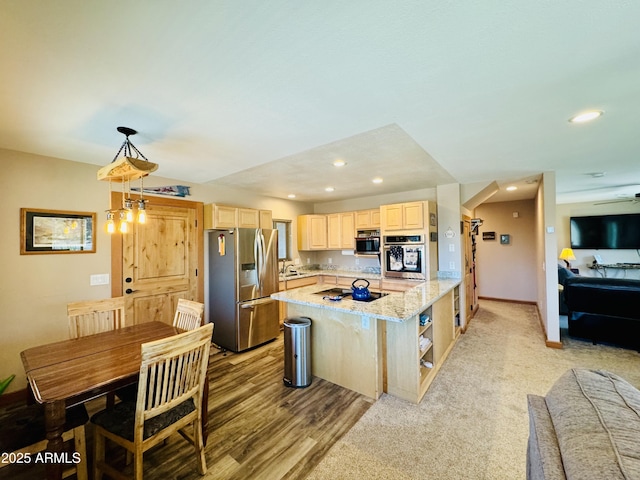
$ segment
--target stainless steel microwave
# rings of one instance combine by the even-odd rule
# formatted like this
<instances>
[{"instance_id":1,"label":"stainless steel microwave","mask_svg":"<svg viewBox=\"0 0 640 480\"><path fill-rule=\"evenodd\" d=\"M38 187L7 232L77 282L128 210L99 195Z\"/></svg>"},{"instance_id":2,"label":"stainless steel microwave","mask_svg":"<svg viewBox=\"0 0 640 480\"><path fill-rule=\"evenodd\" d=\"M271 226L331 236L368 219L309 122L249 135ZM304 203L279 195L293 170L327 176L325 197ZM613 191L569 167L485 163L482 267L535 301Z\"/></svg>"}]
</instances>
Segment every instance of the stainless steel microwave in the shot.
<instances>
[{"instance_id":1,"label":"stainless steel microwave","mask_svg":"<svg viewBox=\"0 0 640 480\"><path fill-rule=\"evenodd\" d=\"M360 255L378 255L380 252L380 236L360 236L355 238L355 254Z\"/></svg>"}]
</instances>

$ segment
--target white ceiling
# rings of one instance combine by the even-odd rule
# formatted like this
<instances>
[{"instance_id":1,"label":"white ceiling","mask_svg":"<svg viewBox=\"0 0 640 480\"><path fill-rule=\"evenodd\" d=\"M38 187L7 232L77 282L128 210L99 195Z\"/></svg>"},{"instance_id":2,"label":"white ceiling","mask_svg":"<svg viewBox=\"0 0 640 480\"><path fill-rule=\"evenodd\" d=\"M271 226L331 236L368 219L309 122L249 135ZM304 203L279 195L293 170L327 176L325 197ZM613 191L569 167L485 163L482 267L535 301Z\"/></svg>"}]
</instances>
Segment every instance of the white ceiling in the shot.
<instances>
[{"instance_id":1,"label":"white ceiling","mask_svg":"<svg viewBox=\"0 0 640 480\"><path fill-rule=\"evenodd\" d=\"M111 162L124 138L115 128L123 125L140 131L131 141L151 160L160 165L157 175L187 182L235 185L280 198L295 192L299 201L323 201L431 187L439 183L524 182L546 171L556 171L558 202L610 199L640 192L638 113L640 106L640 2L634 0L496 1L281 1L56 0L3 0L0 4L0 147L100 165ZM567 122L574 113L593 108L605 111L603 118L578 126ZM337 157L348 162L339 172L330 163ZM381 186L369 183L373 175L385 178ZM323 190L329 183L337 189L331 195ZM607 172L604 177L592 178L592 172Z\"/></svg>"}]
</instances>

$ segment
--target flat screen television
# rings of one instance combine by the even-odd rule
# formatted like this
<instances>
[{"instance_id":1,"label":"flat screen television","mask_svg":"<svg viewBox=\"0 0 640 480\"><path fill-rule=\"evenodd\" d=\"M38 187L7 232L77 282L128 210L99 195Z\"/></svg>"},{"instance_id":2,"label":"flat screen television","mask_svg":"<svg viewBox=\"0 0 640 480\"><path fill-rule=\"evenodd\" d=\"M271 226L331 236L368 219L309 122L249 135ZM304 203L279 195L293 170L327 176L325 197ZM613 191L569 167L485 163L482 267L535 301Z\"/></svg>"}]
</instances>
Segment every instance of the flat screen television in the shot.
<instances>
[{"instance_id":1,"label":"flat screen television","mask_svg":"<svg viewBox=\"0 0 640 480\"><path fill-rule=\"evenodd\" d=\"M640 214L617 214L611 215L570 217L570 234L571 248L580 249L640 249Z\"/></svg>"}]
</instances>

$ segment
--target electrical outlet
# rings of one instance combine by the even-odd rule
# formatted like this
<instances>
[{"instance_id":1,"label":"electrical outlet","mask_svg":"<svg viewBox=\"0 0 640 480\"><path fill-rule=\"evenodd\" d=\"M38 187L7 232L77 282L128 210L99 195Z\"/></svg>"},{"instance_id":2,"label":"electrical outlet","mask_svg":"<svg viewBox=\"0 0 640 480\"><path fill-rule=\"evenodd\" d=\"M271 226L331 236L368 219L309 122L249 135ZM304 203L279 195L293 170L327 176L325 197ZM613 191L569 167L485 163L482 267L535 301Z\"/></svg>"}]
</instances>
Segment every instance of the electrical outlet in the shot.
<instances>
[{"instance_id":1,"label":"electrical outlet","mask_svg":"<svg viewBox=\"0 0 640 480\"><path fill-rule=\"evenodd\" d=\"M368 316L363 316L362 319L362 328L366 330L368 330L370 327L370 320Z\"/></svg>"},{"instance_id":2,"label":"electrical outlet","mask_svg":"<svg viewBox=\"0 0 640 480\"><path fill-rule=\"evenodd\" d=\"M355 265L358 266L359 264L359 258L355 258Z\"/></svg>"},{"instance_id":3,"label":"electrical outlet","mask_svg":"<svg viewBox=\"0 0 640 480\"><path fill-rule=\"evenodd\" d=\"M294 264L297 265L298 265L302 262L300 262L300 258L295 258L294 260Z\"/></svg>"},{"instance_id":4,"label":"electrical outlet","mask_svg":"<svg viewBox=\"0 0 640 480\"><path fill-rule=\"evenodd\" d=\"M451 261L450 263L449 261L449 269L451 270L455 270L455 262Z\"/></svg>"},{"instance_id":5,"label":"electrical outlet","mask_svg":"<svg viewBox=\"0 0 640 480\"><path fill-rule=\"evenodd\" d=\"M329 257L328 260L328 264L332 264L332 258Z\"/></svg>"},{"instance_id":6,"label":"electrical outlet","mask_svg":"<svg viewBox=\"0 0 640 480\"><path fill-rule=\"evenodd\" d=\"M449 252L455 252L455 244L451 243L450 245L449 243Z\"/></svg>"}]
</instances>

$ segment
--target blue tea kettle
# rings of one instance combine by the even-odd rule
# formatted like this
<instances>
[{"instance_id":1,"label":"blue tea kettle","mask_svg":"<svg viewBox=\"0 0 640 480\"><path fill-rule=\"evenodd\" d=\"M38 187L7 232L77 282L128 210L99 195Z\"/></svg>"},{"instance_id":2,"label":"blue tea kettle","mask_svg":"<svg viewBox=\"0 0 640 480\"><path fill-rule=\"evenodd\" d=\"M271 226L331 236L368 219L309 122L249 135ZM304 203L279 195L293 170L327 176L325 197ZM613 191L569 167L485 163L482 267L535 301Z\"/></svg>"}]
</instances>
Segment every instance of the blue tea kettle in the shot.
<instances>
[{"instance_id":1,"label":"blue tea kettle","mask_svg":"<svg viewBox=\"0 0 640 480\"><path fill-rule=\"evenodd\" d=\"M366 300L370 298L370 292L368 288L370 284L366 279L356 279L352 284L352 298L355 300ZM360 281L366 282L366 286L356 286L356 282Z\"/></svg>"}]
</instances>

